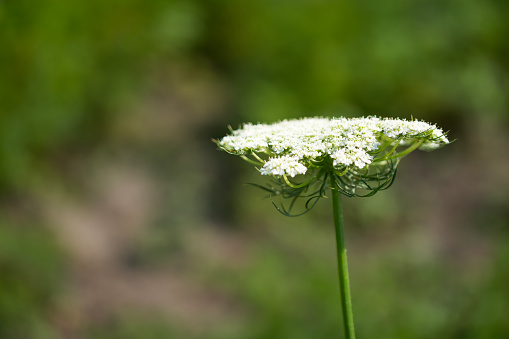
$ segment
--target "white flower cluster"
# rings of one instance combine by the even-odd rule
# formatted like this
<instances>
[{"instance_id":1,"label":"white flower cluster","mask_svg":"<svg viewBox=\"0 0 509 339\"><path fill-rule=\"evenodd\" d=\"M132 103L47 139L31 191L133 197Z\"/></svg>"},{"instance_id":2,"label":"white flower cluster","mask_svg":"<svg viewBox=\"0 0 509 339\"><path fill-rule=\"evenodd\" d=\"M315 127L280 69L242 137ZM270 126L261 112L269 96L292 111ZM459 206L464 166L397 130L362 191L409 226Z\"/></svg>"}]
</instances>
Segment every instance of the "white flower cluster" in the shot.
<instances>
[{"instance_id":1,"label":"white flower cluster","mask_svg":"<svg viewBox=\"0 0 509 339\"><path fill-rule=\"evenodd\" d=\"M449 142L441 129L436 126L422 121L372 117L347 119L343 118L324 118L317 117L295 120L286 120L272 124L246 124L240 129L233 131L231 135L225 137L218 142L219 146L227 151L235 154L244 155L252 153L264 153L271 156L261 169L261 174L278 176L287 175L293 177L299 174L305 174L311 161L327 155L331 157L338 168L346 166L363 168L371 163L373 158L368 152L377 150L380 145L387 140L400 140L402 145L422 140L421 149L433 149Z\"/></svg>"},{"instance_id":2,"label":"white flower cluster","mask_svg":"<svg viewBox=\"0 0 509 339\"><path fill-rule=\"evenodd\" d=\"M281 157L272 158L264 164L260 171L264 175L272 175L276 176L289 175L292 177L299 174L305 174L307 170L307 167L300 163L298 158L290 155L286 155Z\"/></svg>"}]
</instances>

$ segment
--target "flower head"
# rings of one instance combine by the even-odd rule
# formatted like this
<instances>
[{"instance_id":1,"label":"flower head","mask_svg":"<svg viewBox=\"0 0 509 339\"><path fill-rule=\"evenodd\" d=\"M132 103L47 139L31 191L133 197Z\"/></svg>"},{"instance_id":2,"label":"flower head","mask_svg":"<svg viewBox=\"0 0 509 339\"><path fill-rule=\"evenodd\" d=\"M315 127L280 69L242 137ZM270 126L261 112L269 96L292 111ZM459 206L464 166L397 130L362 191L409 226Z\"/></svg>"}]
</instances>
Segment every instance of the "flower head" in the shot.
<instances>
[{"instance_id":1,"label":"flower head","mask_svg":"<svg viewBox=\"0 0 509 339\"><path fill-rule=\"evenodd\" d=\"M309 211L331 186L346 196L356 196L367 197L390 187L394 180L400 159L416 149L432 150L450 143L441 128L423 121L372 117L347 119L343 118L325 118L317 117L294 120L286 120L271 124L247 124L216 142L219 147L229 153L237 155L257 166L261 174L274 177L271 183L265 186L255 185L269 192L271 198L277 196L292 200L287 210L283 204L279 207L274 204L281 213L292 216L291 212L296 198L305 198L305 212ZM299 183L292 180L299 175L305 178Z\"/></svg>"},{"instance_id":2,"label":"flower head","mask_svg":"<svg viewBox=\"0 0 509 339\"><path fill-rule=\"evenodd\" d=\"M272 124L247 124L218 141L219 147L233 154L245 156L266 154L270 158L266 161L262 160L257 156L261 167L260 171L262 175L282 176L287 175L293 177L298 174L305 174L309 168L316 167L316 163L322 163L325 158L331 159L333 167L341 171L346 168L354 170L362 169L383 157L397 158L407 154L389 154L382 152L400 146L405 146L429 150L437 148L450 142L438 126L423 121L372 117L347 119L343 118L324 118L316 117L293 120L286 120Z\"/></svg>"}]
</instances>

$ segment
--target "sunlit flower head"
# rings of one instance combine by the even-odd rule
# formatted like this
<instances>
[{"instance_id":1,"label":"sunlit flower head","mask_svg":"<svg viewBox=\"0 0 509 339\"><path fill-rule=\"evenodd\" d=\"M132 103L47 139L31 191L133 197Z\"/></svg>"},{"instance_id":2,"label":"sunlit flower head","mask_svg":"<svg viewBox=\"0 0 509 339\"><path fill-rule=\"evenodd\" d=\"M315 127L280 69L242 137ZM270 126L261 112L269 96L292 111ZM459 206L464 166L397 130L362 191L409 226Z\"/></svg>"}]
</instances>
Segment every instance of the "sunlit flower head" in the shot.
<instances>
[{"instance_id":1,"label":"sunlit flower head","mask_svg":"<svg viewBox=\"0 0 509 339\"><path fill-rule=\"evenodd\" d=\"M305 174L309 168L317 167L327 159L331 160L333 167L339 171L363 169L373 163L388 158L399 158L410 152L395 153L397 147L428 150L436 149L450 142L441 129L435 125L423 121L373 117L359 118L325 118L317 117L294 120L286 120L272 124L246 124L217 142L220 148L230 153L242 156L247 160L247 156L256 156L253 160L259 164L261 175L281 176L285 175L293 177L299 174Z\"/></svg>"}]
</instances>

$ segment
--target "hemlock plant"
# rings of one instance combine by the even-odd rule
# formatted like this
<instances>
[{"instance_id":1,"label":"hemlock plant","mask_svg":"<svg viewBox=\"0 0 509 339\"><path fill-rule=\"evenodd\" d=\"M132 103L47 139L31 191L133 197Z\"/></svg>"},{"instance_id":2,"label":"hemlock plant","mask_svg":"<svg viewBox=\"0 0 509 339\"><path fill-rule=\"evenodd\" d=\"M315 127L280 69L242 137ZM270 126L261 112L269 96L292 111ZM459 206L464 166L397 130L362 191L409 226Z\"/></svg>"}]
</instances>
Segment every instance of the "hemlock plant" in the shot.
<instances>
[{"instance_id":1,"label":"hemlock plant","mask_svg":"<svg viewBox=\"0 0 509 339\"><path fill-rule=\"evenodd\" d=\"M231 134L215 141L219 148L231 154L237 155L256 166L260 173L271 178L267 185L255 185L270 193L270 198L281 197L290 201L286 204L274 205L278 211L288 216L297 216L307 212L331 189L337 248L339 279L345 334L346 338L355 338L346 253L343 231L343 222L340 198L341 194L351 197L367 197L392 186L400 160L414 150L434 150L450 142L441 129L434 125L423 121L373 117L357 118L325 118L317 117L294 120L286 120L272 124L245 124L239 130L231 130ZM304 211L300 213L292 213L298 200L304 200Z\"/></svg>"}]
</instances>

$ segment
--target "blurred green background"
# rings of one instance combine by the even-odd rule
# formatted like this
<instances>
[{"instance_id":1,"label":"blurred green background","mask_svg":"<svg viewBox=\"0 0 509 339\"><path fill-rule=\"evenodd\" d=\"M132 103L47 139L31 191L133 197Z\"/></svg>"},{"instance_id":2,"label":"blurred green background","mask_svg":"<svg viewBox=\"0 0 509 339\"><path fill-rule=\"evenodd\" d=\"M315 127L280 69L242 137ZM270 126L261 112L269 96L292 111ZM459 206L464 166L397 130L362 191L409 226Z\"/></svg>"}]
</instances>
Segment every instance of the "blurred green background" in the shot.
<instances>
[{"instance_id":1,"label":"blurred green background","mask_svg":"<svg viewBox=\"0 0 509 339\"><path fill-rule=\"evenodd\" d=\"M340 338L342 331L330 200L324 200L306 216L288 219L279 214L257 189L243 184L265 182L250 165L216 149L210 138L222 137L242 122L267 122L306 116L356 116L371 115L425 119L445 128L457 142L431 154L416 152L402 162L394 187L368 199L343 199L356 329L359 338L509 338L509 159L506 152L509 145L509 1L436 1L220 0L120 1L0 0L0 339L49 338L220 338L259 339Z\"/></svg>"}]
</instances>

